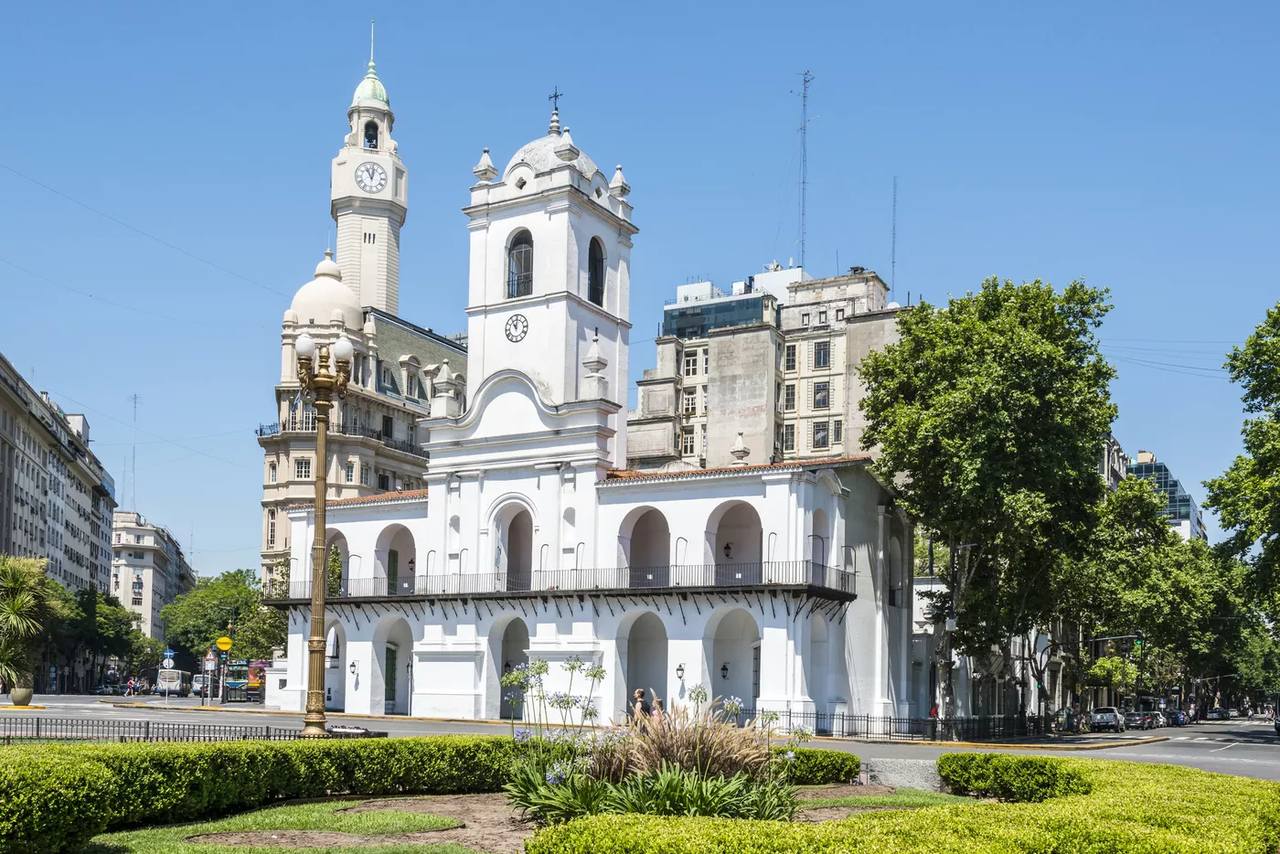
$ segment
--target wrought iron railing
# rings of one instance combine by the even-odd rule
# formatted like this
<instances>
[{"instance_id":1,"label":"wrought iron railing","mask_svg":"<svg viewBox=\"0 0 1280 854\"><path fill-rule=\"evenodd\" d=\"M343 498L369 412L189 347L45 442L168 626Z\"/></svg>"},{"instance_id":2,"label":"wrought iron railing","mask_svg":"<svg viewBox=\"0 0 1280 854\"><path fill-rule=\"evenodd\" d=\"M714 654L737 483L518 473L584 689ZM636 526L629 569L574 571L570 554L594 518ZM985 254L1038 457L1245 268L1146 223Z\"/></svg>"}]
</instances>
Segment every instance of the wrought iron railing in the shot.
<instances>
[{"instance_id":1,"label":"wrought iron railing","mask_svg":"<svg viewBox=\"0 0 1280 854\"><path fill-rule=\"evenodd\" d=\"M336 599L417 595L432 596L486 594L506 592L523 592L705 589L779 586L816 588L837 592L851 598L856 596L856 578L853 572L811 561L801 560L712 564L546 570L534 570L528 573L510 572L434 574L411 577L345 579L329 591L328 597ZM310 597L310 578L290 581L285 598L303 599ZM278 595L286 591L277 587L273 592Z\"/></svg>"},{"instance_id":2,"label":"wrought iron railing","mask_svg":"<svg viewBox=\"0 0 1280 854\"><path fill-rule=\"evenodd\" d=\"M397 439L381 430L363 426L350 422L345 422L330 425L330 433L372 439L380 442L386 447L416 456L425 458L427 454L414 441L407 439ZM268 437L278 435L282 432L299 432L310 433L315 431L314 420L296 419L282 423L260 424L255 432L258 437Z\"/></svg>"},{"instance_id":3,"label":"wrought iron railing","mask_svg":"<svg viewBox=\"0 0 1280 854\"><path fill-rule=\"evenodd\" d=\"M729 717L742 727L750 723L788 732L803 729L817 735L870 742L971 741L1009 740L1041 737L1047 734L1044 721L1038 717L1021 715L968 717L948 719L881 716L847 713L744 709ZM628 714L625 710L616 717L618 722L626 720Z\"/></svg>"}]
</instances>

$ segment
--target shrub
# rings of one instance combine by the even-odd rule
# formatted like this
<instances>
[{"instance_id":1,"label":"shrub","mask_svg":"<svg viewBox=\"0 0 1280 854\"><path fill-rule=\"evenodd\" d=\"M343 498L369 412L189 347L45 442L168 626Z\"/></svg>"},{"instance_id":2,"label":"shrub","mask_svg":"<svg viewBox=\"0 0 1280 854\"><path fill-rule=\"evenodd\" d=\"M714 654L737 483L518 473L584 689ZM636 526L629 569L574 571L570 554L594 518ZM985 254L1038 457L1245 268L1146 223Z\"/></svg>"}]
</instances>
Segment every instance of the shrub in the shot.
<instances>
[{"instance_id":1,"label":"shrub","mask_svg":"<svg viewBox=\"0 0 1280 854\"><path fill-rule=\"evenodd\" d=\"M856 755L837 750L781 746L773 748L775 755L788 759L787 766L787 778L796 785L814 785L856 782L860 771L860 758Z\"/></svg>"},{"instance_id":2,"label":"shrub","mask_svg":"<svg viewBox=\"0 0 1280 854\"><path fill-rule=\"evenodd\" d=\"M970 754L940 759L940 771L954 786L1023 802L982 803L866 813L842 821L813 824L611 815L593 816L542 829L526 845L527 854L655 852L678 854L701 852L798 852L850 852L854 854L889 851L899 854L1011 854L1015 852L1066 852L1091 854L1274 854L1280 844L1280 784L1177 767L1106 761Z\"/></svg>"},{"instance_id":3,"label":"shrub","mask_svg":"<svg viewBox=\"0 0 1280 854\"><path fill-rule=\"evenodd\" d=\"M499 790L507 779L517 749L509 738L471 736L322 741L120 744L12 747L0 751L0 852L58 851L72 849L103 830L149 823L182 821L260 806L277 800L342 794L455 793Z\"/></svg>"}]
</instances>

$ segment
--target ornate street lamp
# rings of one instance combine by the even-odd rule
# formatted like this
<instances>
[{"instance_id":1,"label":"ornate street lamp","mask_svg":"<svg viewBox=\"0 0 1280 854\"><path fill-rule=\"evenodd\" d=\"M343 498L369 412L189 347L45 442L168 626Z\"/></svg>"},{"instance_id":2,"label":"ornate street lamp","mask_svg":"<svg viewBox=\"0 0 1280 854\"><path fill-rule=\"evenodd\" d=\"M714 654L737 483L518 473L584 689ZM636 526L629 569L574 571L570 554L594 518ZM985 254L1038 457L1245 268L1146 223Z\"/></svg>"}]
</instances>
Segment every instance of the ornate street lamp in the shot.
<instances>
[{"instance_id":1,"label":"ornate street lamp","mask_svg":"<svg viewBox=\"0 0 1280 854\"><path fill-rule=\"evenodd\" d=\"M327 738L324 695L325 667L325 596L327 584L327 562L325 552L327 480L327 429L334 396L344 398L349 378L353 346L347 338L340 338L333 346L333 369L330 368L330 351L328 346L318 345L309 335L303 334L295 342L295 351L298 358L297 375L301 386L311 398L316 417L316 443L314 509L314 536L312 553L311 606L311 623L308 644L308 686L302 737Z\"/></svg>"}]
</instances>

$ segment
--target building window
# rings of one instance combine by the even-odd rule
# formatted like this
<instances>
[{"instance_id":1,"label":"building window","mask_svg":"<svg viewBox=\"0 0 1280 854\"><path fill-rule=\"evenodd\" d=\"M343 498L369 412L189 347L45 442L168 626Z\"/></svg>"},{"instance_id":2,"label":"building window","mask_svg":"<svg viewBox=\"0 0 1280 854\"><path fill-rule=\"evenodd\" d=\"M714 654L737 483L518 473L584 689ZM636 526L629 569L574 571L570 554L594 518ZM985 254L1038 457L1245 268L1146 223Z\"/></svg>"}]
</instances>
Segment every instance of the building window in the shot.
<instances>
[{"instance_id":1,"label":"building window","mask_svg":"<svg viewBox=\"0 0 1280 854\"><path fill-rule=\"evenodd\" d=\"M269 464L268 471L268 479L270 483L276 483L278 475L277 470L277 464L273 462Z\"/></svg>"},{"instance_id":2,"label":"building window","mask_svg":"<svg viewBox=\"0 0 1280 854\"><path fill-rule=\"evenodd\" d=\"M605 260L603 246L599 239L592 237L589 247L588 272L588 297L589 301L599 306L604 306L605 290Z\"/></svg>"},{"instance_id":3,"label":"building window","mask_svg":"<svg viewBox=\"0 0 1280 854\"><path fill-rule=\"evenodd\" d=\"M835 317L836 321L840 321L844 319L845 315L845 310L842 308L835 310Z\"/></svg>"},{"instance_id":4,"label":"building window","mask_svg":"<svg viewBox=\"0 0 1280 854\"><path fill-rule=\"evenodd\" d=\"M819 421L813 423L813 442L812 447L816 450L821 449L825 449L829 447L829 426L827 422L823 421Z\"/></svg>"},{"instance_id":5,"label":"building window","mask_svg":"<svg viewBox=\"0 0 1280 854\"><path fill-rule=\"evenodd\" d=\"M830 364L830 342L826 341L821 341L813 343L813 367L819 369L829 368Z\"/></svg>"},{"instance_id":6,"label":"building window","mask_svg":"<svg viewBox=\"0 0 1280 854\"><path fill-rule=\"evenodd\" d=\"M268 547L274 547L276 543L276 525L277 517L275 509L268 509L267 532L267 543Z\"/></svg>"},{"instance_id":7,"label":"building window","mask_svg":"<svg viewBox=\"0 0 1280 854\"><path fill-rule=\"evenodd\" d=\"M310 458L299 458L295 460L295 479L306 480L311 478L311 462Z\"/></svg>"},{"instance_id":8,"label":"building window","mask_svg":"<svg viewBox=\"0 0 1280 854\"><path fill-rule=\"evenodd\" d=\"M526 230L520 230L512 239L508 252L508 271L507 298L527 296L532 293L533 267L533 243L531 233Z\"/></svg>"},{"instance_id":9,"label":"building window","mask_svg":"<svg viewBox=\"0 0 1280 854\"><path fill-rule=\"evenodd\" d=\"M364 148L369 149L378 149L378 127L375 121L368 121L364 127Z\"/></svg>"},{"instance_id":10,"label":"building window","mask_svg":"<svg viewBox=\"0 0 1280 854\"><path fill-rule=\"evenodd\" d=\"M796 387L794 383L788 383L784 389L784 411L794 411L796 407Z\"/></svg>"},{"instance_id":11,"label":"building window","mask_svg":"<svg viewBox=\"0 0 1280 854\"><path fill-rule=\"evenodd\" d=\"M818 313L818 321L819 325L827 323L827 310L820 310Z\"/></svg>"},{"instance_id":12,"label":"building window","mask_svg":"<svg viewBox=\"0 0 1280 854\"><path fill-rule=\"evenodd\" d=\"M693 429L686 429L682 431L682 455L689 456L695 454L695 435Z\"/></svg>"},{"instance_id":13,"label":"building window","mask_svg":"<svg viewBox=\"0 0 1280 854\"><path fill-rule=\"evenodd\" d=\"M361 484L366 486L370 485L370 468L368 464L362 463L361 462L360 469Z\"/></svg>"},{"instance_id":14,"label":"building window","mask_svg":"<svg viewBox=\"0 0 1280 854\"><path fill-rule=\"evenodd\" d=\"M355 463L352 461L347 461L345 465L345 470L344 474L346 483L353 483L355 478Z\"/></svg>"},{"instance_id":15,"label":"building window","mask_svg":"<svg viewBox=\"0 0 1280 854\"><path fill-rule=\"evenodd\" d=\"M696 389L690 389L683 392L682 405L683 414L690 415L696 414L697 406L697 393Z\"/></svg>"},{"instance_id":16,"label":"building window","mask_svg":"<svg viewBox=\"0 0 1280 854\"><path fill-rule=\"evenodd\" d=\"M792 344L785 345L784 358L784 370L788 371L792 371L796 370L796 345Z\"/></svg>"},{"instance_id":17,"label":"building window","mask_svg":"<svg viewBox=\"0 0 1280 854\"><path fill-rule=\"evenodd\" d=\"M384 415L382 418L382 437L386 439L390 439L394 438L394 422L392 417L388 415Z\"/></svg>"},{"instance_id":18,"label":"building window","mask_svg":"<svg viewBox=\"0 0 1280 854\"><path fill-rule=\"evenodd\" d=\"M385 473L379 473L377 477L378 488L383 491L390 491L391 487L391 479L389 474Z\"/></svg>"},{"instance_id":19,"label":"building window","mask_svg":"<svg viewBox=\"0 0 1280 854\"><path fill-rule=\"evenodd\" d=\"M709 347L702 351L703 359L703 373L709 375Z\"/></svg>"},{"instance_id":20,"label":"building window","mask_svg":"<svg viewBox=\"0 0 1280 854\"><path fill-rule=\"evenodd\" d=\"M784 451L794 451L795 447L795 424L785 424L783 430L783 447Z\"/></svg>"},{"instance_id":21,"label":"building window","mask_svg":"<svg viewBox=\"0 0 1280 854\"><path fill-rule=\"evenodd\" d=\"M813 390L813 408L816 410L824 410L829 408L830 404L830 397L829 392L830 386L829 382L824 381L814 383Z\"/></svg>"},{"instance_id":22,"label":"building window","mask_svg":"<svg viewBox=\"0 0 1280 854\"><path fill-rule=\"evenodd\" d=\"M696 376L698 373L698 356L696 351L692 352L686 353L684 359L684 376Z\"/></svg>"},{"instance_id":23,"label":"building window","mask_svg":"<svg viewBox=\"0 0 1280 854\"><path fill-rule=\"evenodd\" d=\"M832 444L840 444L843 440L843 426L841 418L833 421L832 430Z\"/></svg>"},{"instance_id":24,"label":"building window","mask_svg":"<svg viewBox=\"0 0 1280 854\"><path fill-rule=\"evenodd\" d=\"M806 327L810 325L810 314L806 312L801 314L801 325Z\"/></svg>"}]
</instances>

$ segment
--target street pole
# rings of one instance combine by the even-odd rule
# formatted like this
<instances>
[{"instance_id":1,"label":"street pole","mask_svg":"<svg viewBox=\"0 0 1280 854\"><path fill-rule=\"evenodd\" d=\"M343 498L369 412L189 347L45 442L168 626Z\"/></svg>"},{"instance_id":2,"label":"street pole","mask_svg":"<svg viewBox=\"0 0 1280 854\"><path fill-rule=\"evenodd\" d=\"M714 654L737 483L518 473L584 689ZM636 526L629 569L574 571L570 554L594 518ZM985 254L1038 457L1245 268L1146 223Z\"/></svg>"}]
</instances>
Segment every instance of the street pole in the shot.
<instances>
[{"instance_id":1,"label":"street pole","mask_svg":"<svg viewBox=\"0 0 1280 854\"><path fill-rule=\"evenodd\" d=\"M329 366L329 346L317 346L305 333L295 344L298 361L297 371L300 384L312 394L316 418L316 452L314 478L314 532L312 552L311 619L308 647L308 684L302 737L323 738L328 736L324 702L325 660L325 599L327 583L327 564L325 552L327 480L327 433L333 395L343 396L348 382L352 345L347 339L341 337L334 345L336 371L331 372ZM312 354L317 356L313 370Z\"/></svg>"}]
</instances>

